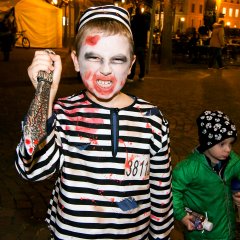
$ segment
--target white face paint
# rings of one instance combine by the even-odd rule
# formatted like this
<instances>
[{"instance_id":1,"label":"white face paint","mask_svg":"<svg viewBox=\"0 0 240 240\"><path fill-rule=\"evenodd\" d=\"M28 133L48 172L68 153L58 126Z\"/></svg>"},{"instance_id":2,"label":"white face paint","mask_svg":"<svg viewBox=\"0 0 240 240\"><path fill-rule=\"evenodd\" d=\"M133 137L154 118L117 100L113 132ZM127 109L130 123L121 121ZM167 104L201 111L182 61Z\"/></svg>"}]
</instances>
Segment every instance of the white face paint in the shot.
<instances>
[{"instance_id":1,"label":"white face paint","mask_svg":"<svg viewBox=\"0 0 240 240\"><path fill-rule=\"evenodd\" d=\"M83 82L88 90L88 94L92 100L96 100L102 102L108 102L113 101L123 87L125 83L131 67L132 66L132 62L130 58L130 45L128 40L125 36L121 35L104 36L102 33L95 33L90 34L86 36L81 47L78 59L79 68Z\"/></svg>"}]
</instances>

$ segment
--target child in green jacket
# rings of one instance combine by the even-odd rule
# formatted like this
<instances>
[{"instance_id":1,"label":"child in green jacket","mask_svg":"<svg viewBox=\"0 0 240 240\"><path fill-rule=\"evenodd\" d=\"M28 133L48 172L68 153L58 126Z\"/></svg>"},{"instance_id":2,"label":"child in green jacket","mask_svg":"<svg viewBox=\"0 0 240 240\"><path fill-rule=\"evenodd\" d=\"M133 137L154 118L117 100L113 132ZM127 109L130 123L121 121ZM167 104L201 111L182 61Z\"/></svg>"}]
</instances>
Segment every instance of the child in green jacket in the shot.
<instances>
[{"instance_id":1,"label":"child in green jacket","mask_svg":"<svg viewBox=\"0 0 240 240\"><path fill-rule=\"evenodd\" d=\"M232 146L237 138L237 132L236 127L232 122L227 115L220 111L204 111L197 119L198 132L199 138L199 146L185 160L178 163L173 172L173 194L174 214L176 219L180 221L186 226L185 239L190 239L195 240L199 239L226 240L233 240L237 237L235 235L236 229L236 220L234 202L239 206L240 204L240 193L232 193L231 187L231 183L234 178L240 179L240 157L232 151ZM187 213L186 208L201 214L213 224L213 228L207 230L203 227L196 226L195 217L191 214Z\"/></svg>"}]
</instances>

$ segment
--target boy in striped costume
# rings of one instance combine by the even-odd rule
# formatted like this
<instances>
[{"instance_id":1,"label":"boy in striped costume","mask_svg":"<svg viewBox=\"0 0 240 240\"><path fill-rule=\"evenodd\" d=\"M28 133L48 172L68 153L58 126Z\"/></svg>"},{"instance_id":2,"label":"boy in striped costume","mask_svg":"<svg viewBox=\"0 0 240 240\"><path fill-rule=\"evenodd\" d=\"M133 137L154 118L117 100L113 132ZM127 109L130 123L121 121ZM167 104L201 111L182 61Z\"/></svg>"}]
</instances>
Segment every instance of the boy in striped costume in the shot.
<instances>
[{"instance_id":1,"label":"boy in striped costume","mask_svg":"<svg viewBox=\"0 0 240 240\"><path fill-rule=\"evenodd\" d=\"M170 239L170 232L173 226L172 196L171 187L171 171L168 124L157 107L139 98L121 92L135 58L133 54L133 42L129 22L129 14L125 9L109 5L89 8L83 15L80 21L75 50L71 54L76 71L79 71L86 89L69 97L59 99L54 102L60 79L62 67L60 57L49 50L36 52L32 63L28 69L29 76L36 89L36 93L23 124L23 136L17 148L16 168L24 178L33 181L39 181L48 178L57 172L58 176L49 206L46 220L49 226L53 239L126 239L139 240L156 239L160 240Z\"/></svg>"}]
</instances>

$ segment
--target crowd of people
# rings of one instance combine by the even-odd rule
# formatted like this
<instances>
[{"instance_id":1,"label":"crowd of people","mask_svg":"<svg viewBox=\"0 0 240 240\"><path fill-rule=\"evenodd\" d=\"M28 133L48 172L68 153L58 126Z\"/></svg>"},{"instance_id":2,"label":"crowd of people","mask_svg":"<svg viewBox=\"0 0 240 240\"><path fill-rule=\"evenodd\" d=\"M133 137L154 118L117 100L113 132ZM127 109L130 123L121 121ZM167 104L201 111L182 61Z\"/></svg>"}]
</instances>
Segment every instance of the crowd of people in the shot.
<instances>
[{"instance_id":1,"label":"crowd of people","mask_svg":"<svg viewBox=\"0 0 240 240\"><path fill-rule=\"evenodd\" d=\"M46 221L49 227L52 239L103 239L166 240L170 238L174 223L174 218L186 225L185 239L211 239L234 240L236 227L234 204L240 205L240 192L231 192L231 181L236 178L240 179L240 157L231 149L237 138L237 130L235 125L226 114L220 111L205 110L197 119L199 146L172 170L170 151L169 124L158 107L136 96L127 94L122 91L136 59L136 50L128 11L123 8L111 5L88 8L81 17L78 28L74 48L71 55L75 70L80 73L85 89L60 99L55 99L61 78L62 65L60 56L49 50L36 51L32 62L28 69L28 74L36 92L22 125L22 137L17 147L16 169L23 178L30 181L40 181L48 178L56 173L57 177L47 213ZM185 211L185 207L204 215L213 225L212 231L208 231L203 228L196 228L194 216Z\"/></svg>"},{"instance_id":2,"label":"crowd of people","mask_svg":"<svg viewBox=\"0 0 240 240\"><path fill-rule=\"evenodd\" d=\"M240 46L236 44L232 44L232 39L234 43L234 38L238 39L236 34L231 36L227 26L225 26L223 20L219 20L213 24L211 29L204 26L199 27L198 31L194 28L189 29L187 33L182 33L176 34L177 38L173 39L173 52L177 54L188 56L188 62L196 64L202 63L207 64L208 69L224 69L224 64L226 64L228 60L236 61L240 50Z\"/></svg>"}]
</instances>

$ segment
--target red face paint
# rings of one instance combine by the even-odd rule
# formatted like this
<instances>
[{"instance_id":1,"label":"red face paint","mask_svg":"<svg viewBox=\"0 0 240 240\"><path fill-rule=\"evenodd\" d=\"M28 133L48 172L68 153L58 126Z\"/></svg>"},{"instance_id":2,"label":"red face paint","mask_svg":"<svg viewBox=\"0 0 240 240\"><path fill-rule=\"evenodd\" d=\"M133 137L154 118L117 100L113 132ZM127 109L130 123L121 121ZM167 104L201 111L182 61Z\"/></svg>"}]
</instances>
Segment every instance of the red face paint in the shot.
<instances>
[{"instance_id":1,"label":"red face paint","mask_svg":"<svg viewBox=\"0 0 240 240\"><path fill-rule=\"evenodd\" d=\"M96 35L92 36L87 36L85 42L86 46L87 45L93 46L97 44L97 43L100 39L100 35Z\"/></svg>"},{"instance_id":2,"label":"red face paint","mask_svg":"<svg viewBox=\"0 0 240 240\"><path fill-rule=\"evenodd\" d=\"M95 73L92 79L93 85L93 87L99 94L104 95L112 94L113 91L115 87L117 81L115 77L113 76L106 76L102 75L100 76L96 74ZM106 81L110 81L113 83L108 87L101 87L101 86L97 84L97 80Z\"/></svg>"},{"instance_id":3,"label":"red face paint","mask_svg":"<svg viewBox=\"0 0 240 240\"><path fill-rule=\"evenodd\" d=\"M87 71L84 76L84 79L87 80L89 79L91 75L91 71Z\"/></svg>"}]
</instances>

